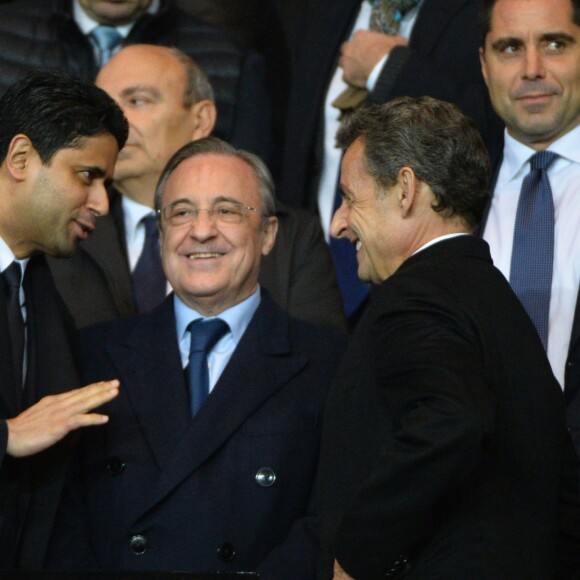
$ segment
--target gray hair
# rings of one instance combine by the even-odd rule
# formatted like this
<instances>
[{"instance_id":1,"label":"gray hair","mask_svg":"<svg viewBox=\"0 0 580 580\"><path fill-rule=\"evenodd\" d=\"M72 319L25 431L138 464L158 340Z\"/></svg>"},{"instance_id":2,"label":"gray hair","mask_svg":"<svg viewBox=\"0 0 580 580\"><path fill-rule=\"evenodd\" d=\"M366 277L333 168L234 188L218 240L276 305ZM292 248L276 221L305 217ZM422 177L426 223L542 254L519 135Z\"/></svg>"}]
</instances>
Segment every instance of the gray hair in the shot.
<instances>
[{"instance_id":1,"label":"gray hair","mask_svg":"<svg viewBox=\"0 0 580 580\"><path fill-rule=\"evenodd\" d=\"M184 105L187 109L200 100L208 100L214 103L214 92L209 80L205 73L192 58L177 48L171 47L167 50L184 68L186 75L186 82L184 98Z\"/></svg>"},{"instance_id":2,"label":"gray hair","mask_svg":"<svg viewBox=\"0 0 580 580\"><path fill-rule=\"evenodd\" d=\"M275 215L274 183L270 172L264 162L256 155L244 150L238 149L218 138L212 136L190 142L177 151L168 162L161 175L156 188L154 200L155 211L161 210L162 198L167 181L176 168L184 161L196 156L211 153L235 157L246 163L253 170L258 182L258 187L264 218Z\"/></svg>"},{"instance_id":3,"label":"gray hair","mask_svg":"<svg viewBox=\"0 0 580 580\"><path fill-rule=\"evenodd\" d=\"M412 98L400 97L385 104L357 110L337 135L338 145L345 148L360 138L364 146L364 162L367 170L381 189L386 190L395 185L401 168L410 167L421 181L429 185L435 196L434 210L447 218L458 216L473 230L480 222L489 199L490 162L486 148L474 123L452 104L429 97Z\"/></svg>"}]
</instances>

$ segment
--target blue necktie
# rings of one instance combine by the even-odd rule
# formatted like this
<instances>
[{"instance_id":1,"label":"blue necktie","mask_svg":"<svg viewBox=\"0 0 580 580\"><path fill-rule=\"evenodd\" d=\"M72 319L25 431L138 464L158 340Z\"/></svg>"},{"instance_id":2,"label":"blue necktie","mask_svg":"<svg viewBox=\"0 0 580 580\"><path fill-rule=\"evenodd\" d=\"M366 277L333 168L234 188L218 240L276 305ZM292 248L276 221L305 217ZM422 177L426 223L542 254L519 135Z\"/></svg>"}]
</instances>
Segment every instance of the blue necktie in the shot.
<instances>
[{"instance_id":1,"label":"blue necktie","mask_svg":"<svg viewBox=\"0 0 580 580\"><path fill-rule=\"evenodd\" d=\"M369 285L361 281L358 276L358 264L356 256L356 250L352 243L346 239L342 238L338 239L331 237L329 247L334 264L338 283L341 292L345 314L349 318L356 313L363 303L368 295L369 291ZM333 215L340 206L342 202L342 198L340 190L337 182L332 215ZM340 182L340 170L338 180Z\"/></svg>"},{"instance_id":2,"label":"blue necktie","mask_svg":"<svg viewBox=\"0 0 580 580\"><path fill-rule=\"evenodd\" d=\"M143 249L132 275L135 296L138 312L143 313L148 312L161 303L166 295L167 284L162 266L159 241L159 230L157 224L157 219L155 215L148 215L141 220L145 228L145 240Z\"/></svg>"},{"instance_id":3,"label":"blue necktie","mask_svg":"<svg viewBox=\"0 0 580 580\"><path fill-rule=\"evenodd\" d=\"M5 269L2 273L6 289L8 326L12 351L12 358L16 385L23 386L23 364L25 345L25 327L22 315L20 300L20 290L22 275L21 265L16 261L13 261L9 267Z\"/></svg>"},{"instance_id":4,"label":"blue necktie","mask_svg":"<svg viewBox=\"0 0 580 580\"><path fill-rule=\"evenodd\" d=\"M545 349L548 343L549 314L554 253L554 209L551 189L547 174L547 168L558 155L549 151L534 153L530 160L531 172L524 178L517 208L510 273L510 283L521 301L537 329Z\"/></svg>"},{"instance_id":5,"label":"blue necktie","mask_svg":"<svg viewBox=\"0 0 580 580\"><path fill-rule=\"evenodd\" d=\"M195 416L205 401L209 393L208 355L215 345L229 330L229 326L222 319L200 320L192 321L188 326L191 336L189 362L186 372L190 393L191 414Z\"/></svg>"},{"instance_id":6,"label":"blue necktie","mask_svg":"<svg viewBox=\"0 0 580 580\"><path fill-rule=\"evenodd\" d=\"M115 51L123 42L123 38L116 28L104 25L100 25L93 30L90 34L96 43L99 50L99 60L98 65L101 67L108 62Z\"/></svg>"}]
</instances>

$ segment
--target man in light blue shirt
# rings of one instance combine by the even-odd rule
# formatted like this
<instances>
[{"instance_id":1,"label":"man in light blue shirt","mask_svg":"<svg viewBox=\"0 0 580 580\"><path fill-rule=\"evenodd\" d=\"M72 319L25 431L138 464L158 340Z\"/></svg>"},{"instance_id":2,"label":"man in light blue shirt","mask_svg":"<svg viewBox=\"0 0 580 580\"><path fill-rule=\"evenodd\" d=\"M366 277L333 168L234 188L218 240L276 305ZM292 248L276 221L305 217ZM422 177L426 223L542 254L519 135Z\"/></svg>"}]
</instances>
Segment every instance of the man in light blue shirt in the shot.
<instances>
[{"instance_id":1,"label":"man in light blue shirt","mask_svg":"<svg viewBox=\"0 0 580 580\"><path fill-rule=\"evenodd\" d=\"M117 377L122 385L119 401L105 409L111 418L106 432L93 431L84 438L77 479L71 478L52 547L51 567L72 569L222 571L258 571L262 580L314 579L318 548L314 525L314 483L316 477L322 408L328 386L343 350L343 337L289 317L257 283L261 260L273 247L277 229L271 176L260 158L211 137L188 143L171 158L160 179L154 200L159 219L163 268L174 293L149 314L111 322L82 332L85 377ZM87 508L87 530L83 528L74 497Z\"/></svg>"}]
</instances>

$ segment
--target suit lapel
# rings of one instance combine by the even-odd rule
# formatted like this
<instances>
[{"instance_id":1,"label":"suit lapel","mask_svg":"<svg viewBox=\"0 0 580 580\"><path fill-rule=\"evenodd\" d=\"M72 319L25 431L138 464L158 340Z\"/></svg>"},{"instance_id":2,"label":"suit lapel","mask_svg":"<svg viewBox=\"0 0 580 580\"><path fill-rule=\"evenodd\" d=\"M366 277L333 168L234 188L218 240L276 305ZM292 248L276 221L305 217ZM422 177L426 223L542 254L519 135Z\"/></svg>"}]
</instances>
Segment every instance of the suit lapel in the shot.
<instances>
[{"instance_id":1,"label":"suit lapel","mask_svg":"<svg viewBox=\"0 0 580 580\"><path fill-rule=\"evenodd\" d=\"M0 278L0 368L2 371L0 374L0 418L10 418L16 416L20 407L19 402L18 391L15 387L11 351L11 340L9 334L7 311L6 295L4 282Z\"/></svg>"},{"instance_id":2,"label":"suit lapel","mask_svg":"<svg viewBox=\"0 0 580 580\"><path fill-rule=\"evenodd\" d=\"M138 319L124 342L107 344L107 353L118 372L122 387L146 440L159 467L166 463L169 452L178 441L189 420L187 392L178 349L173 308L173 300L172 295L148 316Z\"/></svg>"},{"instance_id":3,"label":"suit lapel","mask_svg":"<svg viewBox=\"0 0 580 580\"><path fill-rule=\"evenodd\" d=\"M263 403L280 389L308 363L305 355L291 353L288 335L288 320L286 315L269 297L263 296L261 304L218 382L202 408L190 424L164 466L161 476L149 495L135 513L135 520L160 501L226 443L244 423Z\"/></svg>"},{"instance_id":4,"label":"suit lapel","mask_svg":"<svg viewBox=\"0 0 580 580\"><path fill-rule=\"evenodd\" d=\"M111 213L98 219L96 228L89 238L82 243L81 247L95 262L106 278L117 308L121 317L125 317L136 313L132 281L126 255L124 240L124 228L122 211L121 196L113 194L111 201Z\"/></svg>"}]
</instances>

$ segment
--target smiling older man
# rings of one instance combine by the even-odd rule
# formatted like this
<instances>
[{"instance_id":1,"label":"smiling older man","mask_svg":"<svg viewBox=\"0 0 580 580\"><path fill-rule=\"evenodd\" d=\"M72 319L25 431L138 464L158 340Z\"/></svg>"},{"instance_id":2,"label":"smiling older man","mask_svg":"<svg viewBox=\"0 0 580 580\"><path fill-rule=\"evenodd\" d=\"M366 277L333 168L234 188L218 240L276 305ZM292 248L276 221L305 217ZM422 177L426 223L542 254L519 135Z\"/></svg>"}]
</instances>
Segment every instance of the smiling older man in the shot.
<instances>
[{"instance_id":1,"label":"smiling older man","mask_svg":"<svg viewBox=\"0 0 580 580\"><path fill-rule=\"evenodd\" d=\"M271 179L265 165L256 157L211 137L187 144L170 159L157 188L155 204L159 214L164 271L175 292L149 314L102 325L83 333L85 377L118 378L124 386L119 401L105 409L111 418L106 433L93 432L84 437L78 482L70 480L70 501L63 506L58 533L53 540L52 567L96 567L113 570L259 571L261 579L314 579L318 550L311 510L319 447L322 409L328 385L343 349L342 337L288 317L257 284L261 258L271 250L277 230ZM82 521L72 499L81 497L88 510L88 530L77 529Z\"/></svg>"}]
</instances>

